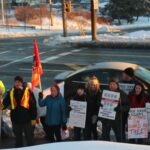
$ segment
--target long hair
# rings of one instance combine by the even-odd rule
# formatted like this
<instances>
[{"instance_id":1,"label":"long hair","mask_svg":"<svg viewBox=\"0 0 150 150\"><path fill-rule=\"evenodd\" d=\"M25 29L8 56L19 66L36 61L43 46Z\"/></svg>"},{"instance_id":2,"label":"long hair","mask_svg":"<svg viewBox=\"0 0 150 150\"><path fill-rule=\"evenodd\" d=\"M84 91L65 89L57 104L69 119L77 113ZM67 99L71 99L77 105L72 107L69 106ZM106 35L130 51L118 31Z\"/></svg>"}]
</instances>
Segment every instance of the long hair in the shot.
<instances>
[{"instance_id":1,"label":"long hair","mask_svg":"<svg viewBox=\"0 0 150 150\"><path fill-rule=\"evenodd\" d=\"M88 93L92 93L94 91L91 91L91 85L95 85L96 89L95 93L96 91L97 93L100 89L100 83L96 76L94 76L90 78L89 79L86 85L86 89L90 92Z\"/></svg>"}]
</instances>

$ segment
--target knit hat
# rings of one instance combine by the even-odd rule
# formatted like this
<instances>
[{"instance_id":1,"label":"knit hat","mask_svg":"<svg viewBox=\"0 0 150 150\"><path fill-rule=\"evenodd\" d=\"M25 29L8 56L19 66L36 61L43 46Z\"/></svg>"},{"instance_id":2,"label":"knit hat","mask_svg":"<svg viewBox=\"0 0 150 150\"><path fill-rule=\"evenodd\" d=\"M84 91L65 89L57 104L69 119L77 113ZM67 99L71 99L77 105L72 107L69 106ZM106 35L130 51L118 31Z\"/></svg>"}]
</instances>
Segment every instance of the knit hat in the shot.
<instances>
[{"instance_id":1,"label":"knit hat","mask_svg":"<svg viewBox=\"0 0 150 150\"><path fill-rule=\"evenodd\" d=\"M57 90L59 94L60 90L59 86L55 83L51 86L52 87L50 88L55 87Z\"/></svg>"},{"instance_id":2,"label":"knit hat","mask_svg":"<svg viewBox=\"0 0 150 150\"><path fill-rule=\"evenodd\" d=\"M14 81L19 81L23 83L23 77L21 76L16 76L14 79Z\"/></svg>"},{"instance_id":3,"label":"knit hat","mask_svg":"<svg viewBox=\"0 0 150 150\"><path fill-rule=\"evenodd\" d=\"M128 76L132 78L134 76L134 72L133 68L129 67L130 68L126 68L123 72L128 75Z\"/></svg>"}]
</instances>

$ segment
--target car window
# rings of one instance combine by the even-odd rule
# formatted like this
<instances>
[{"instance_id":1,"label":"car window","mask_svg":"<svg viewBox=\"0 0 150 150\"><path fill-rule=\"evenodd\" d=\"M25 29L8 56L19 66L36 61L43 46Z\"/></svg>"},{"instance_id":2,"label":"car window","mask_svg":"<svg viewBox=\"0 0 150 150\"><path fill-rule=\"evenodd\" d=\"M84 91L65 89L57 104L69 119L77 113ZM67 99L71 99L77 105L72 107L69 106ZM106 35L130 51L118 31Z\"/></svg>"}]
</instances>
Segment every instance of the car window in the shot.
<instances>
[{"instance_id":1,"label":"car window","mask_svg":"<svg viewBox=\"0 0 150 150\"><path fill-rule=\"evenodd\" d=\"M150 84L150 71L142 67L138 67L135 71L135 75L141 79L145 81Z\"/></svg>"},{"instance_id":2,"label":"car window","mask_svg":"<svg viewBox=\"0 0 150 150\"><path fill-rule=\"evenodd\" d=\"M95 70L85 71L76 75L72 78L72 82L87 82L90 77L95 76L100 80L101 84L108 84L109 80L112 78L118 78L116 79L120 80L122 75L122 71L109 69L103 69L99 70L101 69L97 69Z\"/></svg>"}]
</instances>

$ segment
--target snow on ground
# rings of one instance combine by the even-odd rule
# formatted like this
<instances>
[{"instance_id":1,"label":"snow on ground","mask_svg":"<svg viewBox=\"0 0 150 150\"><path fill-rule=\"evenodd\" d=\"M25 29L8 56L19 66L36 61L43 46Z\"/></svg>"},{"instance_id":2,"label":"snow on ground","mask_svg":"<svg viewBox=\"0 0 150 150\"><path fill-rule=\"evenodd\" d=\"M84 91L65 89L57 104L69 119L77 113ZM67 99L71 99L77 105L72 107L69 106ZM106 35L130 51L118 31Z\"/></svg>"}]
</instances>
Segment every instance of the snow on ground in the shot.
<instances>
[{"instance_id":1,"label":"snow on ground","mask_svg":"<svg viewBox=\"0 0 150 150\"><path fill-rule=\"evenodd\" d=\"M130 144L116 143L112 142L98 141L84 141L80 142L62 142L50 144L46 144L34 146L21 148L18 148L18 150L46 150L50 149L55 150L53 149L58 150L75 150L79 149L84 150L111 150L109 149L116 150L149 150L149 146L141 145Z\"/></svg>"},{"instance_id":2,"label":"snow on ground","mask_svg":"<svg viewBox=\"0 0 150 150\"><path fill-rule=\"evenodd\" d=\"M149 43L150 39L150 31L146 31L142 30L142 31L133 32L131 33L127 33L123 35L119 35L117 34L113 35L109 34L110 35L106 34L100 34L97 36L97 40L100 42L108 42L110 41L114 43L123 42L128 43L126 42L131 43L137 43L135 42L140 41L142 43ZM48 45L58 45L70 43L87 43L91 42L91 36L87 35L88 36L75 36L65 37L58 35L54 37L50 37L49 39L46 39L45 43Z\"/></svg>"}]
</instances>

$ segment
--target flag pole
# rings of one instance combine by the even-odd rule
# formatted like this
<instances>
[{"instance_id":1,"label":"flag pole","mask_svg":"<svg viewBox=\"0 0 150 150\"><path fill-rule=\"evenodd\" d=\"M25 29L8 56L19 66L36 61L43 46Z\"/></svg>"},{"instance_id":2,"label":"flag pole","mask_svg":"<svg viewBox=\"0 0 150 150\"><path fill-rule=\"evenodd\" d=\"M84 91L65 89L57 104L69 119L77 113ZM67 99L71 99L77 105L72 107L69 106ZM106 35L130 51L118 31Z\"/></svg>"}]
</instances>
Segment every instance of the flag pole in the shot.
<instances>
[{"instance_id":1,"label":"flag pole","mask_svg":"<svg viewBox=\"0 0 150 150\"><path fill-rule=\"evenodd\" d=\"M42 87L41 80L41 76L39 74L39 87L42 92Z\"/></svg>"}]
</instances>

